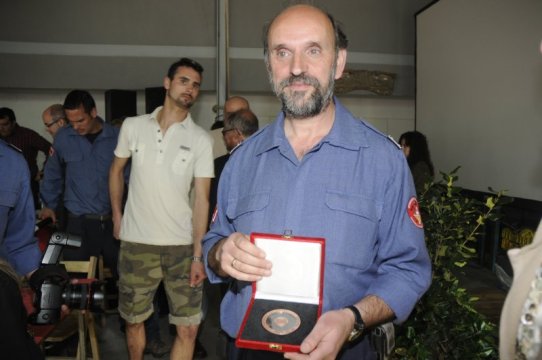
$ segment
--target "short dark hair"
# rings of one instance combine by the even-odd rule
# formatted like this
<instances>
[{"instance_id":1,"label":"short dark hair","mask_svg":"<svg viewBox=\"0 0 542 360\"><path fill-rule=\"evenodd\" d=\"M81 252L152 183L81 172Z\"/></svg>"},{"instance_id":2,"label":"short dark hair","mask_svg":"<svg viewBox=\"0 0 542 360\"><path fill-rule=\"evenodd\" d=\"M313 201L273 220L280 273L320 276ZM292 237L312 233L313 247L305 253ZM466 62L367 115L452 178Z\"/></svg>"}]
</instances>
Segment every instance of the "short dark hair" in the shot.
<instances>
[{"instance_id":1,"label":"short dark hair","mask_svg":"<svg viewBox=\"0 0 542 360\"><path fill-rule=\"evenodd\" d=\"M179 67L187 67L191 68L197 72L198 72L201 77L204 70L204 69L201 64L200 64L194 60L189 58L181 58L181 59L172 64L169 68L167 75L170 80L173 80L174 77L176 72Z\"/></svg>"},{"instance_id":2,"label":"short dark hair","mask_svg":"<svg viewBox=\"0 0 542 360\"><path fill-rule=\"evenodd\" d=\"M9 108L5 107L1 107L3 108L0 108L0 119L8 119L10 123L14 123L16 120L15 114L13 110Z\"/></svg>"},{"instance_id":3,"label":"short dark hair","mask_svg":"<svg viewBox=\"0 0 542 360\"><path fill-rule=\"evenodd\" d=\"M257 131L259 127L259 122L257 117L251 110L247 109L242 109L235 112L231 113L227 120L226 118L224 129L226 130L233 129L237 129L243 136L247 137L251 135Z\"/></svg>"},{"instance_id":4,"label":"short dark hair","mask_svg":"<svg viewBox=\"0 0 542 360\"><path fill-rule=\"evenodd\" d=\"M322 9L312 5L311 6L323 12L328 18L332 26L334 33L336 54L339 49L347 49L348 45L348 40L346 35L342 28L342 25L328 12ZM267 65L268 61L269 51L268 47L269 45L268 40L269 32L270 28L274 21L278 16L284 12L284 10L282 10L270 21L265 24L263 30L263 36L262 38L263 42L264 58Z\"/></svg>"},{"instance_id":5,"label":"short dark hair","mask_svg":"<svg viewBox=\"0 0 542 360\"><path fill-rule=\"evenodd\" d=\"M91 114L92 110L96 108L95 102L93 98L89 92L84 90L72 90L66 97L63 106L64 110L73 110L77 109L82 105L86 114Z\"/></svg>"}]
</instances>

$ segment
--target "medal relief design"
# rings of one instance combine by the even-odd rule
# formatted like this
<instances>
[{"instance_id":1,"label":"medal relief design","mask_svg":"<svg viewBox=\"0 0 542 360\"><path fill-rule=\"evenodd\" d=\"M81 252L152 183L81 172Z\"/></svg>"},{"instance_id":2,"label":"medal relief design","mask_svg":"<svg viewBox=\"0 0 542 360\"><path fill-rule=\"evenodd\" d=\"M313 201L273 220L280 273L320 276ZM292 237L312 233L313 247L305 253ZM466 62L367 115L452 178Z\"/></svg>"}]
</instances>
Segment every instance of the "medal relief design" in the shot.
<instances>
[{"instance_id":1,"label":"medal relief design","mask_svg":"<svg viewBox=\"0 0 542 360\"><path fill-rule=\"evenodd\" d=\"M278 335L287 335L292 333L298 329L301 324L301 320L298 314L290 310L284 309L277 309L267 312L262 318L262 325L264 329L273 334Z\"/></svg>"}]
</instances>

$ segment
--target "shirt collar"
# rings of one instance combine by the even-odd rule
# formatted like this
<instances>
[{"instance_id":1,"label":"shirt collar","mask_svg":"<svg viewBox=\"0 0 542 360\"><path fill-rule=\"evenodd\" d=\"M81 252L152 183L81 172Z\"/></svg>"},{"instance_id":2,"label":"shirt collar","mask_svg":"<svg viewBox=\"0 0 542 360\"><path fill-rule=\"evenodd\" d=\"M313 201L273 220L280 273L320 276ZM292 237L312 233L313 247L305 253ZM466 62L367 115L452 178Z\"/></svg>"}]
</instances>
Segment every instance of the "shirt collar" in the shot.
<instances>
[{"instance_id":1,"label":"shirt collar","mask_svg":"<svg viewBox=\"0 0 542 360\"><path fill-rule=\"evenodd\" d=\"M117 137L117 132L118 132L117 128L113 127L113 126L106 122L101 118L97 117L98 120L102 122L102 128L101 132L98 137L100 138ZM75 131L71 125L65 126L65 130L69 131L68 135L73 136L83 136L85 135L81 135Z\"/></svg>"},{"instance_id":2,"label":"shirt collar","mask_svg":"<svg viewBox=\"0 0 542 360\"><path fill-rule=\"evenodd\" d=\"M357 150L363 147L369 147L367 140L366 134L362 127L356 126L356 122L362 121L353 116L340 102L335 96L333 100L335 104L335 120L330 132L321 142L351 150ZM256 153L260 154L287 143L287 141L284 130L284 114L282 111L268 128L272 135L266 137L260 142Z\"/></svg>"},{"instance_id":3,"label":"shirt collar","mask_svg":"<svg viewBox=\"0 0 542 360\"><path fill-rule=\"evenodd\" d=\"M189 130L193 126L194 122L191 116L191 113L188 113L186 117L182 122L173 124L172 126L179 126L185 129ZM163 106L159 106L151 113L150 118L149 120L159 126L157 120L158 113L162 110Z\"/></svg>"}]
</instances>

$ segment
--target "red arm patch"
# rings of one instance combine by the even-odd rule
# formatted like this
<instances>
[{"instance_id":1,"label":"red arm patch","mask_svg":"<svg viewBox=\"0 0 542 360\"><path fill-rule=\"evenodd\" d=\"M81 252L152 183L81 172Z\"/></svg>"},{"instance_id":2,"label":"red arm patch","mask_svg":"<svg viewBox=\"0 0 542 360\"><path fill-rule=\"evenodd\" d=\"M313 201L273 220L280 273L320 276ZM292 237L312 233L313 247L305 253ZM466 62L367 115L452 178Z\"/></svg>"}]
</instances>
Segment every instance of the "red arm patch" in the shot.
<instances>
[{"instance_id":1,"label":"red arm patch","mask_svg":"<svg viewBox=\"0 0 542 360\"><path fill-rule=\"evenodd\" d=\"M419 205L417 199L413 196L409 201L407 207L407 211L408 215L416 227L423 229L423 225L421 215L419 209Z\"/></svg>"}]
</instances>

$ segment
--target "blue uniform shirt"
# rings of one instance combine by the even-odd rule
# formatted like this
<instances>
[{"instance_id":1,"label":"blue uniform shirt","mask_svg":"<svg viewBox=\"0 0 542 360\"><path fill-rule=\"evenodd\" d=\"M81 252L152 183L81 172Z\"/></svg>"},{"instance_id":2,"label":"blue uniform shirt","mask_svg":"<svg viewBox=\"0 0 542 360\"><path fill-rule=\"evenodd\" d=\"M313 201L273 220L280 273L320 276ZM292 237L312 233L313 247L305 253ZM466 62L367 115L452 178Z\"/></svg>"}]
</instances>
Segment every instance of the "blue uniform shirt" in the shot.
<instances>
[{"instance_id":1,"label":"blue uniform shirt","mask_svg":"<svg viewBox=\"0 0 542 360\"><path fill-rule=\"evenodd\" d=\"M415 202L415 191L410 171L402 151L389 139L350 113L335 99L336 106L335 121L329 134L299 161L284 134L284 116L280 114L276 121L248 139L232 154L222 174L219 186L217 217L203 241L205 262L209 251L216 242L236 231L246 234L253 232L281 234L290 229L293 235L325 238L325 262L323 312L356 303L368 294L377 295L391 307L398 321L404 321L430 284L431 272L430 262L425 245L422 227L416 226L416 217L409 216L408 205ZM238 282L235 291L229 291L222 302L221 325L230 336L236 336L251 296L251 284ZM208 276L211 282L225 281L211 270L206 262Z\"/></svg>"},{"instance_id":2,"label":"blue uniform shirt","mask_svg":"<svg viewBox=\"0 0 542 360\"><path fill-rule=\"evenodd\" d=\"M64 205L70 213L77 215L92 214L111 214L108 180L109 171L114 155L114 150L116 146L119 132L118 128L113 127L104 122L102 131L92 144L83 136L78 134L73 128L69 127L59 132L55 138L53 145L53 153L49 158L45 167L43 180L40 187L40 193L45 206L51 209L56 209L59 203L60 198L64 192Z\"/></svg>"},{"instance_id":3,"label":"blue uniform shirt","mask_svg":"<svg viewBox=\"0 0 542 360\"><path fill-rule=\"evenodd\" d=\"M22 154L12 148L4 142L0 140L0 256L6 259L20 275L25 275L38 268L42 255L39 249L37 241L34 235L34 231L36 220L34 206L30 184L30 175L28 166Z\"/></svg>"}]
</instances>

